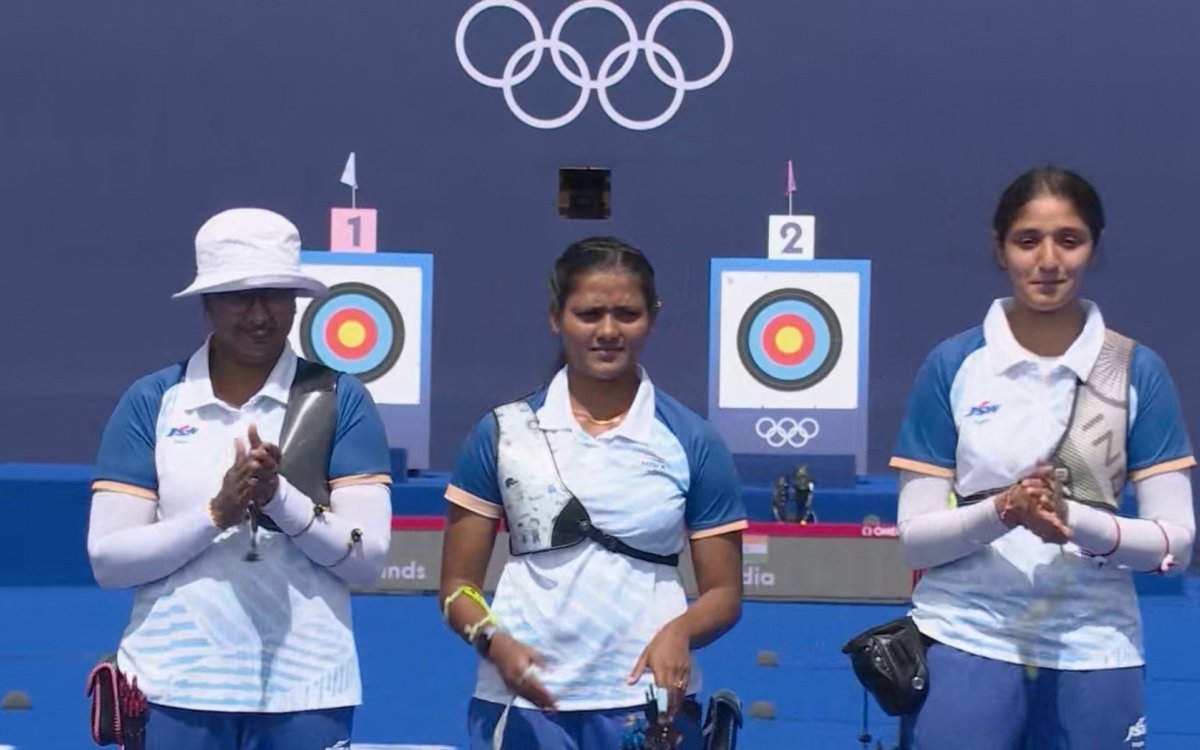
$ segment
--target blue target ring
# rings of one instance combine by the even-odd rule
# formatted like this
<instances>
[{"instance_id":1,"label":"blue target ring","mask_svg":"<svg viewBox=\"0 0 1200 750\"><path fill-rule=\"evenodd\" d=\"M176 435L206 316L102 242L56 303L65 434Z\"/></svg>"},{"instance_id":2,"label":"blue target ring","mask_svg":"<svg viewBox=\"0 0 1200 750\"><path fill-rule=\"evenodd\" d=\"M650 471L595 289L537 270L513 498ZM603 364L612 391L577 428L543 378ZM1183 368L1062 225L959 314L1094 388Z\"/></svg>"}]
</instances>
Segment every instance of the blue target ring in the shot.
<instances>
[{"instance_id":1,"label":"blue target ring","mask_svg":"<svg viewBox=\"0 0 1200 750\"><path fill-rule=\"evenodd\" d=\"M362 283L351 282L331 286L327 295L307 307L301 321L300 340L305 357L319 362L333 369L355 375L364 383L377 379L392 368L403 350L405 335L404 321L399 311L389 297L379 289Z\"/></svg>"},{"instance_id":2,"label":"blue target ring","mask_svg":"<svg viewBox=\"0 0 1200 750\"><path fill-rule=\"evenodd\" d=\"M810 388L828 376L839 360L842 347L842 329L837 315L824 299L807 290L789 288L774 290L762 296L749 306L739 323L737 341L739 357L746 370L759 382L775 390L794 391ZM792 351L782 350L771 337L771 332L783 328Z\"/></svg>"}]
</instances>

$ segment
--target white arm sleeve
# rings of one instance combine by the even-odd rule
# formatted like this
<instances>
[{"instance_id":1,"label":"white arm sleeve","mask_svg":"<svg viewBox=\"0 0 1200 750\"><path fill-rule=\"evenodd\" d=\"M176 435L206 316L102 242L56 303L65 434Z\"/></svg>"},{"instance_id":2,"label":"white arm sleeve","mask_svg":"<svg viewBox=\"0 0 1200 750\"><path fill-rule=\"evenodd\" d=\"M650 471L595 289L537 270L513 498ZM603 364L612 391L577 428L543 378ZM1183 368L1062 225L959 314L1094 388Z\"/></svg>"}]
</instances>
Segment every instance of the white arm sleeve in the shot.
<instances>
[{"instance_id":1,"label":"white arm sleeve","mask_svg":"<svg viewBox=\"0 0 1200 750\"><path fill-rule=\"evenodd\" d=\"M952 486L951 479L930 476L903 470L899 478L899 495L898 528L904 561L912 570L929 568L955 561L979 550L1009 531L1008 527L1001 521L990 499L962 507L948 507L948 499Z\"/></svg>"},{"instance_id":2,"label":"white arm sleeve","mask_svg":"<svg viewBox=\"0 0 1200 750\"><path fill-rule=\"evenodd\" d=\"M206 506L201 506L194 512L164 521L157 520L157 502L119 492L102 491L94 493L91 504L87 548L94 576L102 588L122 588L140 585L165 577L174 572L205 550L221 532L211 521Z\"/></svg>"},{"instance_id":3,"label":"white arm sleeve","mask_svg":"<svg viewBox=\"0 0 1200 750\"><path fill-rule=\"evenodd\" d=\"M392 511L390 488L384 483L355 484L335 488L331 493L331 511L315 516L311 499L280 475L277 494L263 509L292 540L313 562L326 568L349 584L365 586L377 583L385 564L390 544ZM351 536L356 530L362 533L359 542L353 542Z\"/></svg>"},{"instance_id":4,"label":"white arm sleeve","mask_svg":"<svg viewBox=\"0 0 1200 750\"><path fill-rule=\"evenodd\" d=\"M1127 518L1073 501L1068 501L1068 524L1073 533L1073 541L1082 549L1091 554L1105 557L1110 563L1141 572L1181 573L1187 569L1191 560L1195 531L1192 489L1189 474L1184 471L1174 471L1148 477L1134 484L1140 518Z\"/></svg>"}]
</instances>

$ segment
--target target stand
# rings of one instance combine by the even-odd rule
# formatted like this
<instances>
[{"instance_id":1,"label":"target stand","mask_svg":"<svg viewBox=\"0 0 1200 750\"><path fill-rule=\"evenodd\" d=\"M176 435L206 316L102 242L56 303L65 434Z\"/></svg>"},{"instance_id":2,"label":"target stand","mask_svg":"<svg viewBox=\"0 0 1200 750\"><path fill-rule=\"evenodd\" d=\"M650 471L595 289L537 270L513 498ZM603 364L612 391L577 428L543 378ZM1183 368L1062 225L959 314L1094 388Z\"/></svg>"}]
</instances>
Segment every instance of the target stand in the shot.
<instances>
[{"instance_id":1,"label":"target stand","mask_svg":"<svg viewBox=\"0 0 1200 750\"><path fill-rule=\"evenodd\" d=\"M433 258L431 254L388 252L359 253L316 251L301 252L302 270L328 285L328 293L319 299L298 299L296 319L288 339L294 349L304 357L358 378L372 395L385 427L390 449L405 451L407 468L424 469L429 467L431 326Z\"/></svg>"},{"instance_id":2,"label":"target stand","mask_svg":"<svg viewBox=\"0 0 1200 750\"><path fill-rule=\"evenodd\" d=\"M817 482L830 486L850 484L866 471L867 387L869 332L870 260L788 260L717 258L711 260L709 382L708 418L729 446L748 480L758 483L791 471L798 463L806 463Z\"/></svg>"}]
</instances>

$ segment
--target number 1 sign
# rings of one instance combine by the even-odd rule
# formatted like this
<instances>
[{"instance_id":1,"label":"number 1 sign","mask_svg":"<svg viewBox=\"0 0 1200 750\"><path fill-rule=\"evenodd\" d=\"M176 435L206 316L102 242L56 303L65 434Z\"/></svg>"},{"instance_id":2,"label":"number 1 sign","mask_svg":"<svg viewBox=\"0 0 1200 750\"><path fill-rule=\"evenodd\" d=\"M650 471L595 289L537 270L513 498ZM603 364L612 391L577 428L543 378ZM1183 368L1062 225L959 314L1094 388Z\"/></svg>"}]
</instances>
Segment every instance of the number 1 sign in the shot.
<instances>
[{"instance_id":1,"label":"number 1 sign","mask_svg":"<svg viewBox=\"0 0 1200 750\"><path fill-rule=\"evenodd\" d=\"M769 215L768 258L782 260L812 260L815 256L815 216L807 215Z\"/></svg>"},{"instance_id":2,"label":"number 1 sign","mask_svg":"<svg viewBox=\"0 0 1200 750\"><path fill-rule=\"evenodd\" d=\"M357 208L332 208L330 222L330 252L353 252L374 253L377 248L377 213L375 209Z\"/></svg>"}]
</instances>

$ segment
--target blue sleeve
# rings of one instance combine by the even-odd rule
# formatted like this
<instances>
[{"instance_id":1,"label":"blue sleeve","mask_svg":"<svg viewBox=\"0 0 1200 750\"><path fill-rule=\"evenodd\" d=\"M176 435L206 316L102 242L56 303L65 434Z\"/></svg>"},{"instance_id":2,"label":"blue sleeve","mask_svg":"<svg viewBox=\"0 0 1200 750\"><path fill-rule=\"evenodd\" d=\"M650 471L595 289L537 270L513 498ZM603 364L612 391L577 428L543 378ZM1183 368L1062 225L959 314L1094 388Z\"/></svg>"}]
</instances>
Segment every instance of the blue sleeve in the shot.
<instances>
[{"instance_id":1,"label":"blue sleeve","mask_svg":"<svg viewBox=\"0 0 1200 750\"><path fill-rule=\"evenodd\" d=\"M900 431L896 449L891 462L892 467L918 471L941 470L952 471L956 463L957 433L950 396L951 387L962 359L950 346L940 345L929 354L918 371L908 400L906 413Z\"/></svg>"},{"instance_id":2,"label":"blue sleeve","mask_svg":"<svg viewBox=\"0 0 1200 750\"><path fill-rule=\"evenodd\" d=\"M1136 408L1127 444L1127 467L1131 474L1165 464L1182 460L1181 469L1191 465L1193 450L1184 422L1176 390L1167 368L1159 356L1152 350L1139 344L1135 347L1131 368L1131 384L1136 400Z\"/></svg>"},{"instance_id":3,"label":"blue sleeve","mask_svg":"<svg viewBox=\"0 0 1200 750\"><path fill-rule=\"evenodd\" d=\"M723 441L706 422L703 430L698 430L691 440L688 453L690 477L685 506L685 521L687 529L692 533L736 523L747 519L747 512L743 501L739 479L733 457Z\"/></svg>"},{"instance_id":4,"label":"blue sleeve","mask_svg":"<svg viewBox=\"0 0 1200 750\"><path fill-rule=\"evenodd\" d=\"M457 491L469 495L465 504L471 506L471 499L497 506L497 512L502 504L502 497L498 486L496 470L497 458L496 442L498 429L494 415L490 412L476 422L461 446L455 467L449 482L448 495L457 495Z\"/></svg>"},{"instance_id":5,"label":"blue sleeve","mask_svg":"<svg viewBox=\"0 0 1200 750\"><path fill-rule=\"evenodd\" d=\"M337 422L329 464L329 480L357 476L387 475L390 479L391 469L390 453L385 430L377 408L369 392L356 377L344 373L339 375L337 391Z\"/></svg>"},{"instance_id":6,"label":"blue sleeve","mask_svg":"<svg viewBox=\"0 0 1200 750\"><path fill-rule=\"evenodd\" d=\"M106 425L101 437L95 468L94 481L124 484L157 494L158 482L155 454L157 420L166 386L163 378L156 375L141 379L128 388L119 400Z\"/></svg>"}]
</instances>

